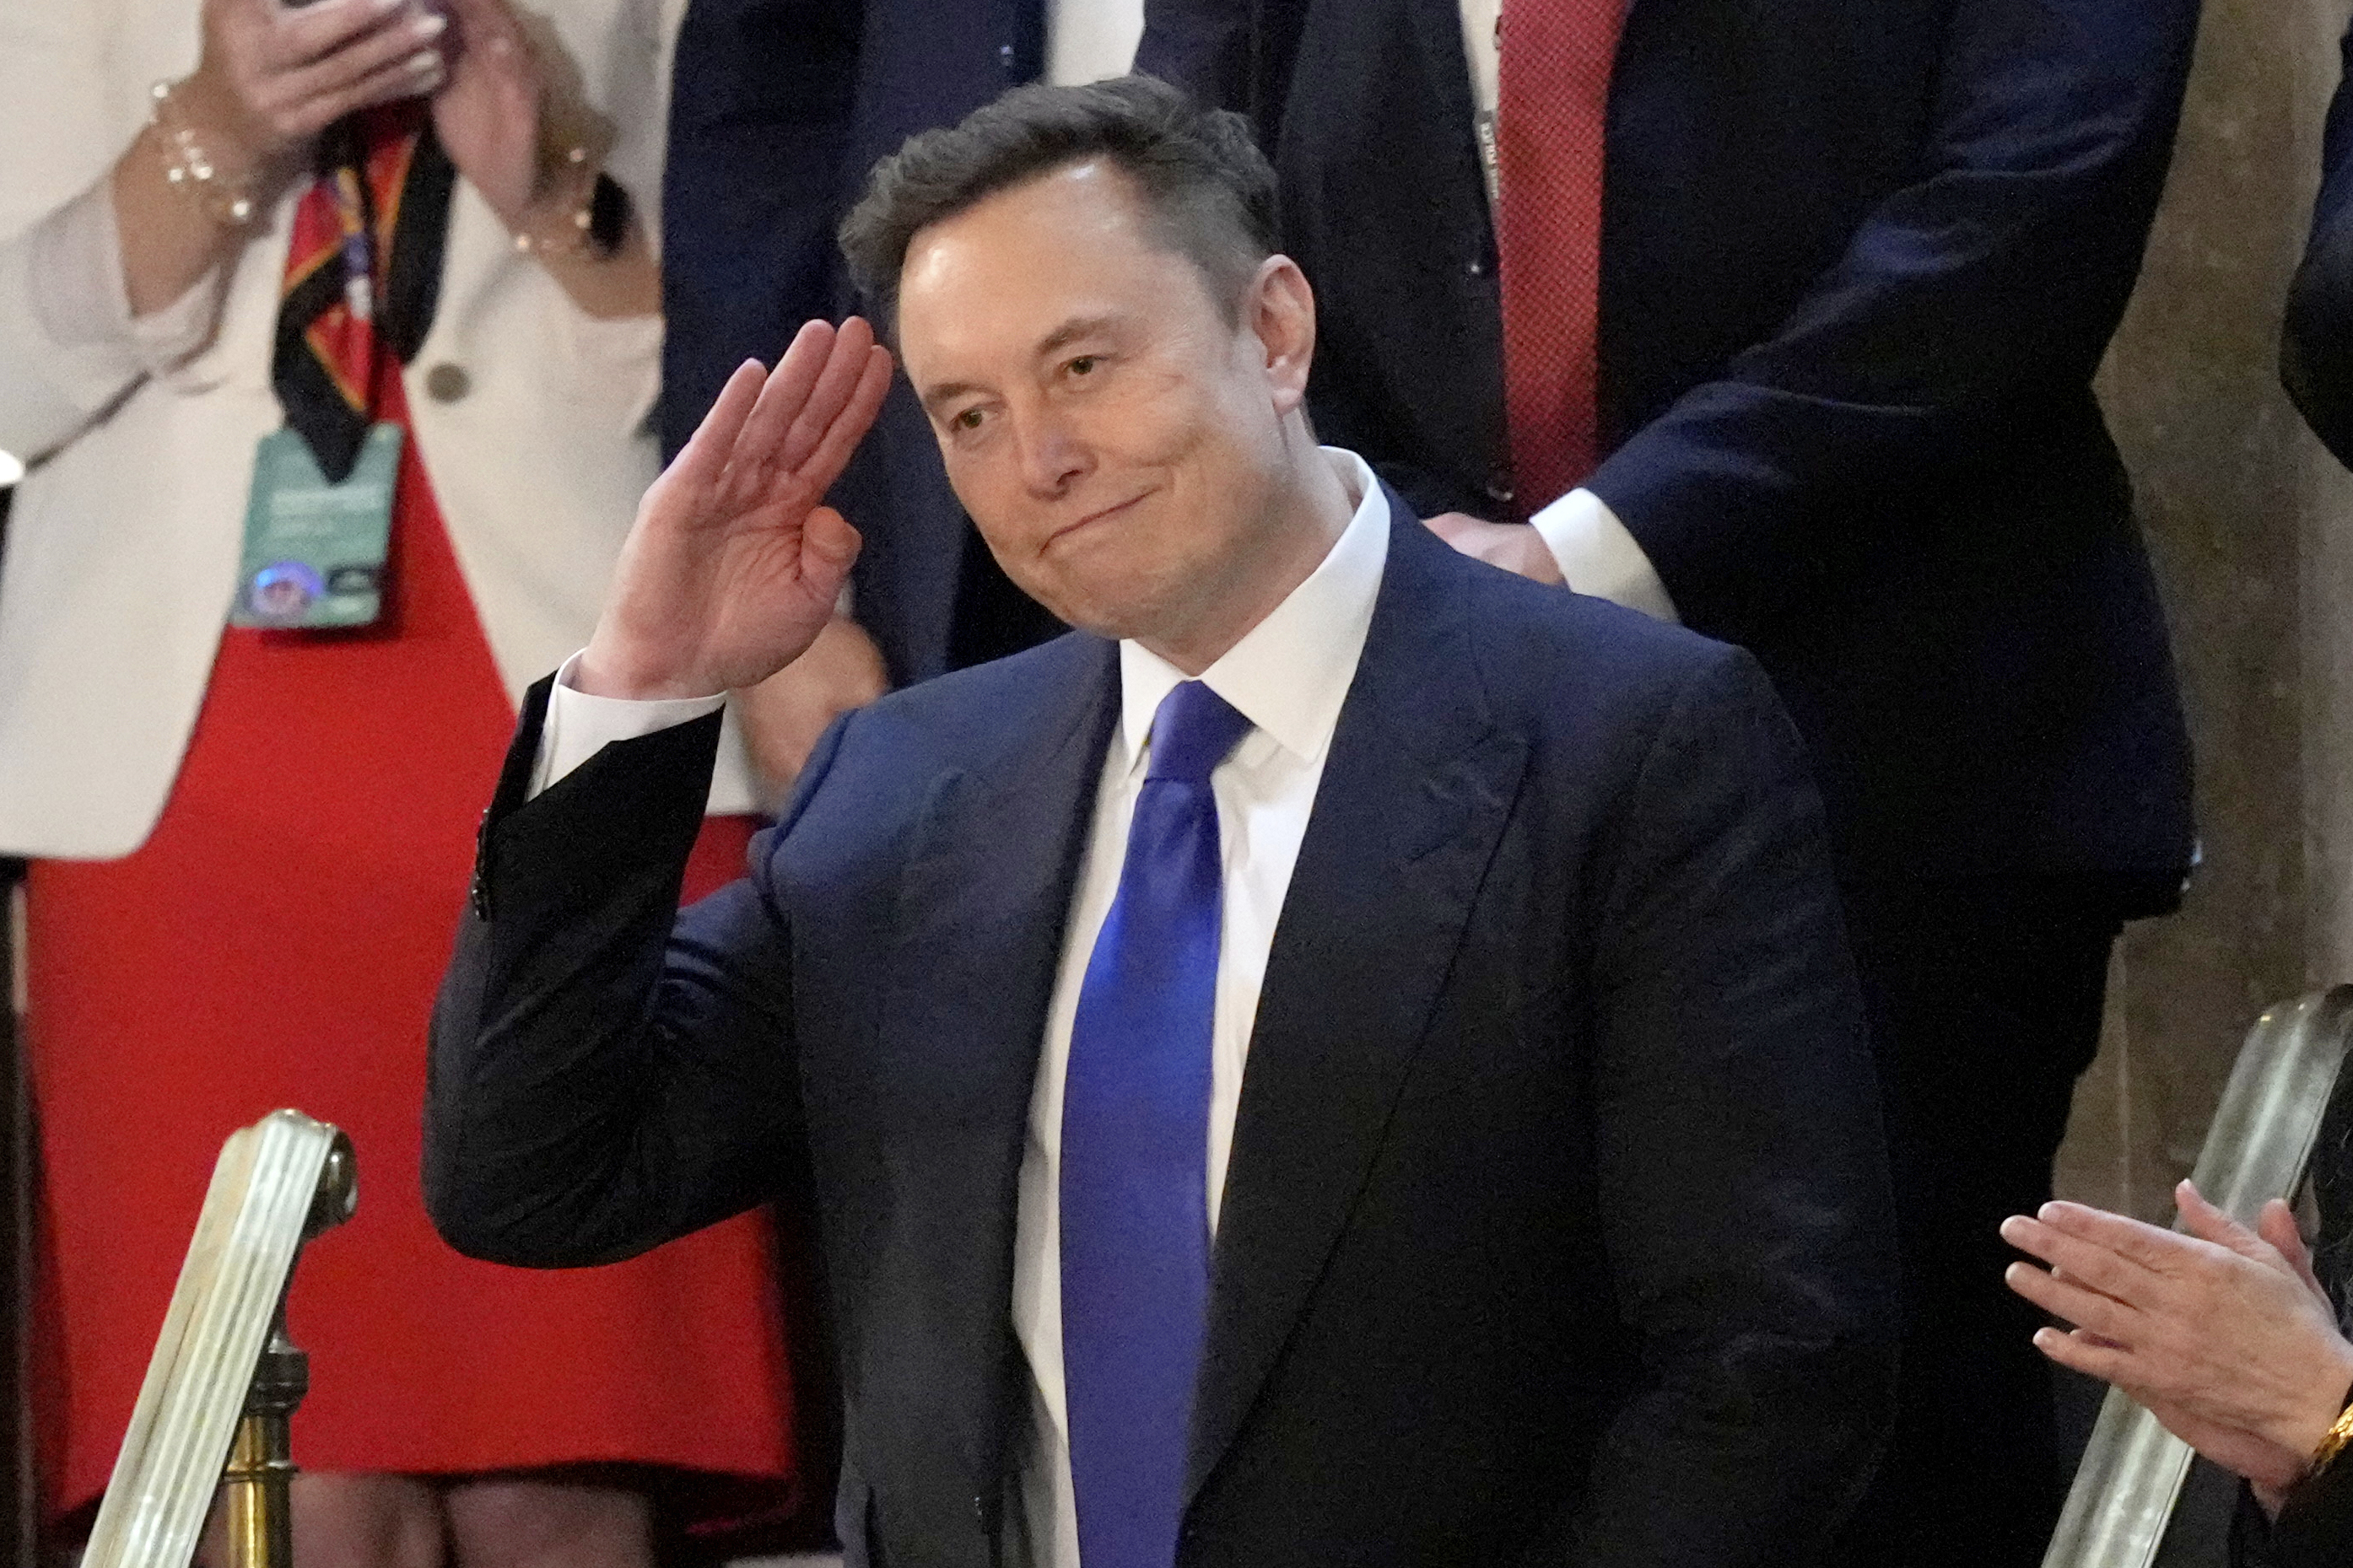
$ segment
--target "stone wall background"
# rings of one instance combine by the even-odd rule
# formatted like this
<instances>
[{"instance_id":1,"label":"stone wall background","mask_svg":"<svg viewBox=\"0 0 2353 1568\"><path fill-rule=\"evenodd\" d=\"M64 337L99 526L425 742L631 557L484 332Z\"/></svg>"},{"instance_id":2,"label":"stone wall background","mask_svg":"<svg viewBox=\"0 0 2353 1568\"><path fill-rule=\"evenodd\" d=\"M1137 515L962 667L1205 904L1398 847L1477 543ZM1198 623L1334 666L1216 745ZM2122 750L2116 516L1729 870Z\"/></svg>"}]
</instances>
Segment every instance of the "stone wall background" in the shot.
<instances>
[{"instance_id":1,"label":"stone wall background","mask_svg":"<svg viewBox=\"0 0 2353 1568\"><path fill-rule=\"evenodd\" d=\"M2314 985L2353 979L2353 480L2308 434L2277 384L2277 342L2285 293L2307 231L2326 107L2336 84L2348 0L2208 0L2177 155L2140 285L2099 380L2100 392L2130 469L2170 618L2195 746L2204 861L2180 915L2132 927L2117 949L2103 1053L2080 1084L2058 1177L2063 1194L2161 1221L2171 1217L2170 1186L2189 1170L2245 1029L2264 1005Z\"/></svg>"}]
</instances>

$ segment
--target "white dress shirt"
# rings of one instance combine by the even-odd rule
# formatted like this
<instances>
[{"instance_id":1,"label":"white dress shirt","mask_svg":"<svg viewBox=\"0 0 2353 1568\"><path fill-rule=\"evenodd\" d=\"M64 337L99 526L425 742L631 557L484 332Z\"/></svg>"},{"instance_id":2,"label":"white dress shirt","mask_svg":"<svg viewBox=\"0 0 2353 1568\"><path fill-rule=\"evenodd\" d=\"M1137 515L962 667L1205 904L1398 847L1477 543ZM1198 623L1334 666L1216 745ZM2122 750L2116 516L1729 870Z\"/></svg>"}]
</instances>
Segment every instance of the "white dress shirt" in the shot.
<instances>
[{"instance_id":1,"label":"white dress shirt","mask_svg":"<svg viewBox=\"0 0 2353 1568\"><path fill-rule=\"evenodd\" d=\"M1579 488L1535 510L1530 519L1569 584L1578 592L1611 601L1671 622L1679 618L1668 592L1646 553L1606 502L1590 490ZM1460 0L1459 10L1465 57L1470 74L1476 133L1492 209L1498 195L1493 150L1493 125L1500 100L1499 29L1504 0Z\"/></svg>"},{"instance_id":2,"label":"white dress shirt","mask_svg":"<svg viewBox=\"0 0 2353 1568\"><path fill-rule=\"evenodd\" d=\"M1390 512L1369 467L1351 452L1324 448L1357 506L1347 526L1317 569L1199 679L1254 726L1209 778L1219 819L1223 875L1220 951L1214 998L1206 1202L1215 1235L1250 1036L1271 942L1345 699L1359 661L1386 562ZM1039 1568L1080 1568L1068 1442L1060 1295L1059 1155L1063 1088L1081 986L1098 934L1116 894L1135 799L1148 767L1151 723L1161 701L1186 675L1136 643L1119 644L1122 715L1108 745L1046 1023L1019 1182L1011 1321L1033 1374L1031 1433L1020 1463L1021 1508L1016 1522L1028 1542L1013 1558ZM721 698L636 702L593 697L568 688L569 662L550 698L533 792L544 788L609 742L651 732L717 710Z\"/></svg>"}]
</instances>

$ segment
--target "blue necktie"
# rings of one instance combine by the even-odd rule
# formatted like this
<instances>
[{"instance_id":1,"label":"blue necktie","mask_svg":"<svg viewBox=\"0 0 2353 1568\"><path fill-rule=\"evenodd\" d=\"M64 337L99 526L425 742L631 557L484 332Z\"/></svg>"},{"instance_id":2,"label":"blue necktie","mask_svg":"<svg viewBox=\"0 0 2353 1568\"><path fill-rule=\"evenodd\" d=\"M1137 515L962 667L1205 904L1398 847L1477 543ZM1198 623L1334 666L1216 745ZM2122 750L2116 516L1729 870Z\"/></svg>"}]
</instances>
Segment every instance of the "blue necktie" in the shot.
<instances>
[{"instance_id":1,"label":"blue necktie","mask_svg":"<svg viewBox=\"0 0 2353 1568\"><path fill-rule=\"evenodd\" d=\"M1206 1176L1214 998L1219 948L1222 878L1219 826L1208 776L1251 725L1200 681L1185 681L1166 699L1154 718L1147 775L1138 793L1116 897L1091 955L1077 1008L1065 1087L1060 1150L1060 1249L1069 1436L1082 1568L1171 1568L1176 1551L1194 1384L1206 1326L1209 1244Z\"/></svg>"}]
</instances>

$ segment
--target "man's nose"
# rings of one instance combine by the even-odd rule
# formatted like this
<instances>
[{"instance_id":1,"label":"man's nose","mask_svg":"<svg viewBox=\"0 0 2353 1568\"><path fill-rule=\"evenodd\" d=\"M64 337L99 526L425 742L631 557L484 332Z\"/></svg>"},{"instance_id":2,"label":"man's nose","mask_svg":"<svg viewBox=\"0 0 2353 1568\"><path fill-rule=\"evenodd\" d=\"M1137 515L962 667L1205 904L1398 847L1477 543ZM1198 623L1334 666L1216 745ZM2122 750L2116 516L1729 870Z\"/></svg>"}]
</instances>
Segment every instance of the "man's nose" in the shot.
<instances>
[{"instance_id":1,"label":"man's nose","mask_svg":"<svg viewBox=\"0 0 2353 1568\"><path fill-rule=\"evenodd\" d=\"M1016 415L1016 431L1022 480L1029 490L1040 498L1057 497L1092 466L1090 449L1068 420L1050 407Z\"/></svg>"}]
</instances>

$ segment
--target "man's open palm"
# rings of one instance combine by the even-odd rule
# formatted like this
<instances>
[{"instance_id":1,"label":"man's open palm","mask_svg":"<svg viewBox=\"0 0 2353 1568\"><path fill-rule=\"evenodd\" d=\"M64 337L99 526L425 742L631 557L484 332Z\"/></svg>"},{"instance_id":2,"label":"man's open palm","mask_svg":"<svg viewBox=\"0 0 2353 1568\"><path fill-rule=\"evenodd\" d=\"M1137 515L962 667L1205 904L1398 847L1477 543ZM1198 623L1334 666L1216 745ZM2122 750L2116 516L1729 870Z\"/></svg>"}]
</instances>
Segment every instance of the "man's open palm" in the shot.
<instances>
[{"instance_id":1,"label":"man's open palm","mask_svg":"<svg viewBox=\"0 0 2353 1568\"><path fill-rule=\"evenodd\" d=\"M864 321L852 316L838 331L818 321L806 324L773 373L749 361L732 376L691 440L649 489L619 560L614 589L574 681L590 694L640 699L711 695L762 681L802 654L825 626L860 546L857 532L821 500L873 421L889 388L892 363Z\"/></svg>"}]
</instances>

